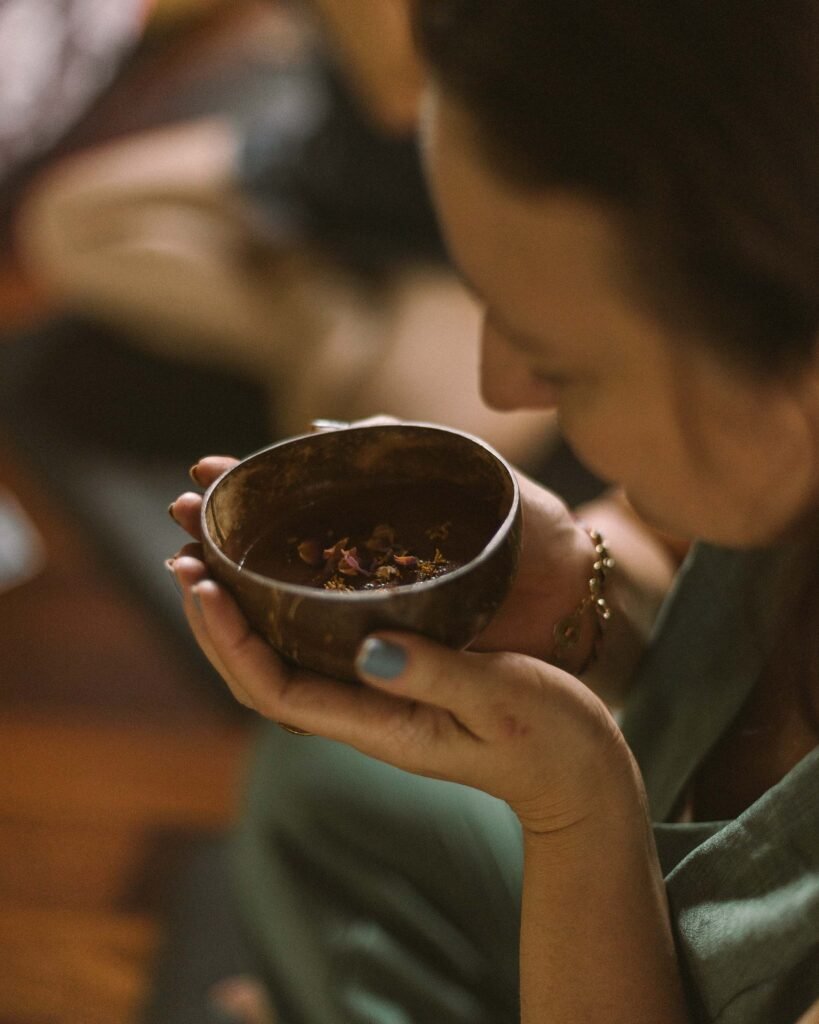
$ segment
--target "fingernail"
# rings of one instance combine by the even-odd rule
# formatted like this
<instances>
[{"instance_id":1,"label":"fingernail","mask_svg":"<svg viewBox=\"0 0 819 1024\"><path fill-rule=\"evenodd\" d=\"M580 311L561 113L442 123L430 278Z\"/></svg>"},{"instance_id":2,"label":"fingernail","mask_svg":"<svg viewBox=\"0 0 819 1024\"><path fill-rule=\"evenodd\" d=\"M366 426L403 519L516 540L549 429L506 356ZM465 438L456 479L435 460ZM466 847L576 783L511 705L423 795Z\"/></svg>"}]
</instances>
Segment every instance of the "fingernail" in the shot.
<instances>
[{"instance_id":1,"label":"fingernail","mask_svg":"<svg viewBox=\"0 0 819 1024\"><path fill-rule=\"evenodd\" d=\"M165 560L164 564L179 594L182 594L182 587L175 573L174 568L175 557L172 557Z\"/></svg>"},{"instance_id":2,"label":"fingernail","mask_svg":"<svg viewBox=\"0 0 819 1024\"><path fill-rule=\"evenodd\" d=\"M369 676L386 680L396 679L403 671L407 663L407 652L401 647L379 638L371 637L364 641L359 651L357 659L357 666L360 672Z\"/></svg>"},{"instance_id":3,"label":"fingernail","mask_svg":"<svg viewBox=\"0 0 819 1024\"><path fill-rule=\"evenodd\" d=\"M168 509L168 513L171 518L176 522L173 510L174 509L175 501L174 501L169 504Z\"/></svg>"},{"instance_id":4,"label":"fingernail","mask_svg":"<svg viewBox=\"0 0 819 1024\"><path fill-rule=\"evenodd\" d=\"M188 475L199 487L204 486L198 476L198 467L199 463L195 463L188 471Z\"/></svg>"}]
</instances>

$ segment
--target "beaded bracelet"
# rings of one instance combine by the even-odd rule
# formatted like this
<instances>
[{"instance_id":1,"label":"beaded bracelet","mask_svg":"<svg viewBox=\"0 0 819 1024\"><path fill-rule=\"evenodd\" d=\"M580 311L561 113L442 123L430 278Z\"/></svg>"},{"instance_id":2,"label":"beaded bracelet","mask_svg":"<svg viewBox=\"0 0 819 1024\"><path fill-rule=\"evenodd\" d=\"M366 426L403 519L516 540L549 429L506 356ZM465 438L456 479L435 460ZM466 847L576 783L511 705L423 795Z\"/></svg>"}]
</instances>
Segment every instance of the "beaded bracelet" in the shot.
<instances>
[{"instance_id":1,"label":"beaded bracelet","mask_svg":"<svg viewBox=\"0 0 819 1024\"><path fill-rule=\"evenodd\" d=\"M588 593L572 613L553 626L554 647L553 662L560 667L565 667L567 654L580 642L583 616L592 607L595 613L596 635L590 654L582 666L573 673L579 675L588 670L597 659L605 626L613 614L604 594L604 589L609 573L616 564L609 552L606 541L597 530L585 528L594 546L596 558L593 564L593 573L588 582Z\"/></svg>"}]
</instances>

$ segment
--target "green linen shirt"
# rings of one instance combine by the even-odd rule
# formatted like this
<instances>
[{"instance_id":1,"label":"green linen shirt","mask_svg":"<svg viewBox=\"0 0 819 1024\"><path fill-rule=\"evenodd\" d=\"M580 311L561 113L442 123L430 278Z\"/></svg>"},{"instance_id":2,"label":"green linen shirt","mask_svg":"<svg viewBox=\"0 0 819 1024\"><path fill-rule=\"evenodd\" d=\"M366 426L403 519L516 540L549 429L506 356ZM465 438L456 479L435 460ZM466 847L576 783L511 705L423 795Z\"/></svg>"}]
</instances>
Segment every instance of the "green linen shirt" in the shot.
<instances>
[{"instance_id":1,"label":"green linen shirt","mask_svg":"<svg viewBox=\"0 0 819 1024\"><path fill-rule=\"evenodd\" d=\"M793 544L763 551L739 552L699 545L686 563L656 629L656 639L642 664L622 726L642 770L655 822L655 836L665 876L678 949L686 975L694 1019L722 1024L792 1024L819 994L819 748L803 759L787 776L733 821L677 824L667 820L694 771L735 718L774 651L799 551Z\"/></svg>"}]
</instances>

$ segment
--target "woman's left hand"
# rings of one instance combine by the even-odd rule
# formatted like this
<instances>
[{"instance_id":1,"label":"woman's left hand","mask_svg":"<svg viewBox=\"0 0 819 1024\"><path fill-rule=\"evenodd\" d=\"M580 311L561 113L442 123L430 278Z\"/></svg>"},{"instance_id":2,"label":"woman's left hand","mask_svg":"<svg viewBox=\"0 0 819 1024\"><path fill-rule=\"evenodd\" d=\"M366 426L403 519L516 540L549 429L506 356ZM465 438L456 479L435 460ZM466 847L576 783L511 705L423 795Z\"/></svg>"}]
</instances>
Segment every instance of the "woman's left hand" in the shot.
<instances>
[{"instance_id":1,"label":"woman's left hand","mask_svg":"<svg viewBox=\"0 0 819 1024\"><path fill-rule=\"evenodd\" d=\"M600 809L614 789L635 784L637 773L619 730L604 704L575 677L524 654L456 652L413 634L381 633L363 643L358 664L364 686L357 687L289 667L251 628L228 593L209 578L196 545L190 545L173 561L173 571L182 588L187 618L199 644L239 701L272 720L346 743L371 756L412 772L474 786L509 802L529 832L540 834L573 827ZM191 495L177 501L173 513L191 528L196 496Z\"/></svg>"}]
</instances>

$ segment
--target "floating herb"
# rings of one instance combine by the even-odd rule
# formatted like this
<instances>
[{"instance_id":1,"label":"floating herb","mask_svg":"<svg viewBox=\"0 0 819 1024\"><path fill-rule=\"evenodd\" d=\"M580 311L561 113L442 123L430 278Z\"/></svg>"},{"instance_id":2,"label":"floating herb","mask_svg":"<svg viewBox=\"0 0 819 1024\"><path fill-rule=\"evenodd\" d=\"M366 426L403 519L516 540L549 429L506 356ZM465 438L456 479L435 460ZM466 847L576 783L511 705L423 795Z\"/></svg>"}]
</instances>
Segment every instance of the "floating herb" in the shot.
<instances>
[{"instance_id":1,"label":"floating herb","mask_svg":"<svg viewBox=\"0 0 819 1024\"><path fill-rule=\"evenodd\" d=\"M360 543L351 545L351 536L346 536L328 545L334 535L329 530L323 539L305 538L294 543L299 560L311 567L323 571L311 582L328 590L345 591L396 587L436 578L457 567L457 563L448 560L436 545L432 558L424 559L409 551L398 541L394 527L384 522L374 527L367 538ZM431 540L443 540L449 537L451 520L424 531Z\"/></svg>"},{"instance_id":2,"label":"floating herb","mask_svg":"<svg viewBox=\"0 0 819 1024\"><path fill-rule=\"evenodd\" d=\"M323 552L320 543L316 540L303 540L297 547L299 558L307 564L313 567L317 567L321 565L323 560Z\"/></svg>"},{"instance_id":3,"label":"floating herb","mask_svg":"<svg viewBox=\"0 0 819 1024\"><path fill-rule=\"evenodd\" d=\"M341 576L335 575L323 583L323 587L328 590L343 591L349 592L354 590L355 588L347 583Z\"/></svg>"},{"instance_id":4,"label":"floating herb","mask_svg":"<svg viewBox=\"0 0 819 1024\"><path fill-rule=\"evenodd\" d=\"M446 540L449 538L449 531L452 525L451 521L447 521L425 531L428 538L433 541Z\"/></svg>"}]
</instances>

